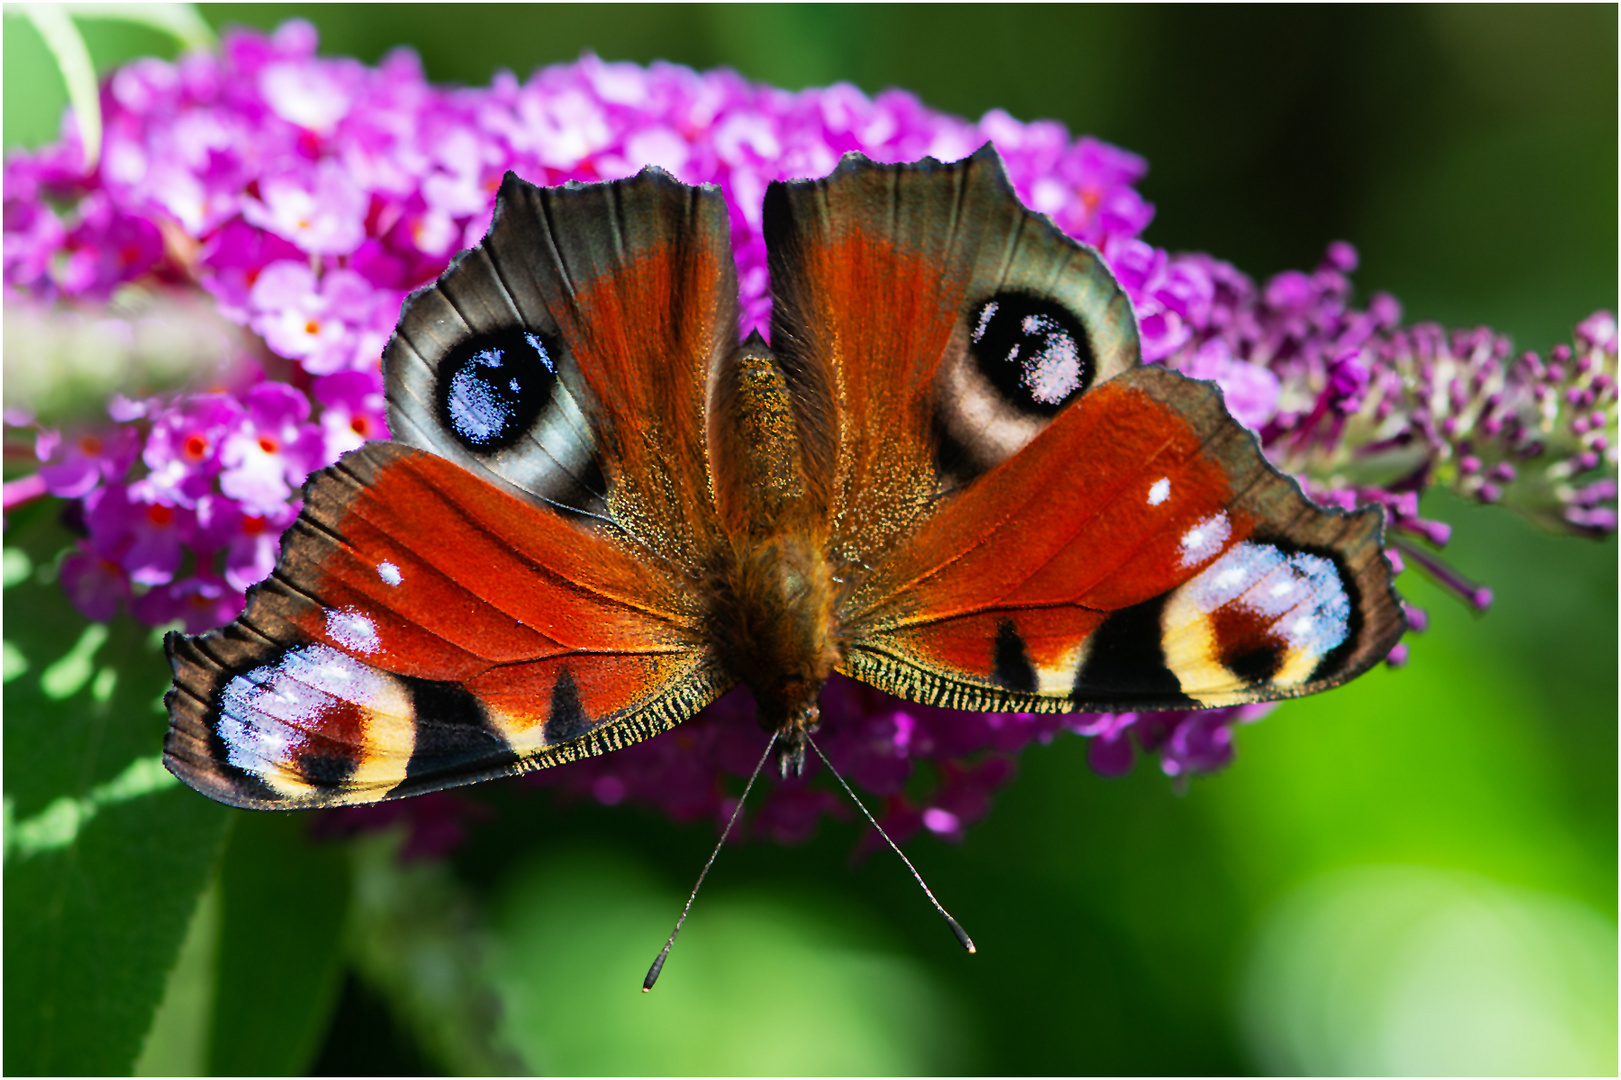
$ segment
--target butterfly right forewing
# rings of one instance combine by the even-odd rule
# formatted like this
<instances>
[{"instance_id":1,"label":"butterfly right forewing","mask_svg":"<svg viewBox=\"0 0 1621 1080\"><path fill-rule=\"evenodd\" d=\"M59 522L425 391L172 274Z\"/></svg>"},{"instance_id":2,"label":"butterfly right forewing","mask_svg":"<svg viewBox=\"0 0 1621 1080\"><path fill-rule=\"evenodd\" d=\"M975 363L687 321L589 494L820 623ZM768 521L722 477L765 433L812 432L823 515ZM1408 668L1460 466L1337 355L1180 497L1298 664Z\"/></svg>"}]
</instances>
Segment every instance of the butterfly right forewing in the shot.
<instances>
[{"instance_id":1,"label":"butterfly right forewing","mask_svg":"<svg viewBox=\"0 0 1621 1080\"><path fill-rule=\"evenodd\" d=\"M850 154L827 179L773 184L766 196L763 225L771 257L773 296L772 348L793 385L811 481L824 487L835 556L856 565L875 565L934 508L940 496L972 481L1028 442L1050 419L1016 415L971 362L972 315L1040 291L1068 307L1095 313L1079 328L1090 356L1089 380L1101 383L1137 363L1137 332L1131 309L1096 253L1073 243L1020 206L994 149L988 145L963 162L880 165Z\"/></svg>"},{"instance_id":2,"label":"butterfly right forewing","mask_svg":"<svg viewBox=\"0 0 1621 1080\"><path fill-rule=\"evenodd\" d=\"M1346 515L1317 508L1262 458L1255 440L1227 415L1214 388L1141 364L1131 305L1098 256L1019 203L989 147L962 163L883 166L849 158L826 180L776 186L766 202L776 303L772 339L810 417L831 400L822 467L828 476L835 551L855 583L841 610L849 673L902 697L964 709L1065 711L1215 706L1312 692L1354 676L1385 654L1405 627L1381 547L1378 510Z\"/></svg>"}]
</instances>

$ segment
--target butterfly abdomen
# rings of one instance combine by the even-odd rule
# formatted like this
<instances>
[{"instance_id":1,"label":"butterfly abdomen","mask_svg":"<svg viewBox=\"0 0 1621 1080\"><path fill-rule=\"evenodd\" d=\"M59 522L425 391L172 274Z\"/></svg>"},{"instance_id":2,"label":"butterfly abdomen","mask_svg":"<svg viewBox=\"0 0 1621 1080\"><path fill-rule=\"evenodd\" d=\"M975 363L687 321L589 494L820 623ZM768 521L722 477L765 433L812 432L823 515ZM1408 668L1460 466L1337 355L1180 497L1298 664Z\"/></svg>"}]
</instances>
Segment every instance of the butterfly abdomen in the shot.
<instances>
[{"instance_id":1,"label":"butterfly abdomen","mask_svg":"<svg viewBox=\"0 0 1621 1080\"><path fill-rule=\"evenodd\" d=\"M734 541L727 564L717 569L706 591L711 599L706 623L711 646L730 676L748 686L756 699L761 725L788 736L814 727L818 717L816 702L822 686L844 657L836 611L840 586L822 541L804 533L782 533L766 537L752 536Z\"/></svg>"},{"instance_id":2,"label":"butterfly abdomen","mask_svg":"<svg viewBox=\"0 0 1621 1080\"><path fill-rule=\"evenodd\" d=\"M819 689L844 657L836 615L840 583L828 551L824 498L807 479L799 431L786 378L763 341L754 335L717 373L710 418L710 446L717 505L727 540L709 574L707 628L711 646L729 675L751 688L763 727L782 734L790 763L801 753L798 733L815 727Z\"/></svg>"}]
</instances>

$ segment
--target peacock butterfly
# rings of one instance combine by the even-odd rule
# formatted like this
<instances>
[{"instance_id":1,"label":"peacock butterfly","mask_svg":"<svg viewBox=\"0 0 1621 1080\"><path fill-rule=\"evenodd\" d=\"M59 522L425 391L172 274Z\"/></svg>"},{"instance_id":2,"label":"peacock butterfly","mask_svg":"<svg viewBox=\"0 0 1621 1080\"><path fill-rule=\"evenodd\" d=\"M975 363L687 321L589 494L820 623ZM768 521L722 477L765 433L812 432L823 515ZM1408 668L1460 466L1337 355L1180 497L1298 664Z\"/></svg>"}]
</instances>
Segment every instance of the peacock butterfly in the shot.
<instances>
[{"instance_id":1,"label":"peacock butterfly","mask_svg":"<svg viewBox=\"0 0 1621 1080\"><path fill-rule=\"evenodd\" d=\"M1268 464L1212 386L1142 363L1131 305L1098 255L1020 204L989 145L962 162L879 165L852 153L825 180L772 183L763 203L773 296L770 346L756 334L739 344L736 274L721 190L683 185L655 168L617 182L538 188L508 173L486 238L408 300L383 358L392 442L371 442L311 478L273 575L250 592L244 615L219 631L166 639L175 677L164 763L186 783L220 802L257 809L320 807L399 798L608 752L672 728L738 682L750 687L784 770L800 765L824 681L837 670L910 701L983 711L1113 711L1221 706L1308 694L1354 678L1386 655L1405 627L1383 550L1381 512L1321 510Z\"/></svg>"}]
</instances>

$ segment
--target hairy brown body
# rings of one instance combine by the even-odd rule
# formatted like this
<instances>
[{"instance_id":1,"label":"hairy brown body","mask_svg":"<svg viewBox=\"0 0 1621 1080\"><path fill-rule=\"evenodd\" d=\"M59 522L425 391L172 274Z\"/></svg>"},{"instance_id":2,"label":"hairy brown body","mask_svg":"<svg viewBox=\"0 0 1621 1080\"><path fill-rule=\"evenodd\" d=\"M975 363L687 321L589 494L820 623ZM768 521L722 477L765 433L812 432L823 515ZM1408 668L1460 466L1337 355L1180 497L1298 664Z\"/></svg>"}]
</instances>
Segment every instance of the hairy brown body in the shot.
<instances>
[{"instance_id":1,"label":"hairy brown body","mask_svg":"<svg viewBox=\"0 0 1621 1080\"><path fill-rule=\"evenodd\" d=\"M736 358L718 373L711 404L710 453L714 468L716 502L729 539L710 575L706 624L711 645L731 676L750 687L762 726L778 734L778 765L785 773L802 768L805 734L814 730L819 718L816 701L823 685L844 657L837 611L843 585L829 553L820 500L807 482L802 446L785 377L758 335L751 337Z\"/></svg>"}]
</instances>

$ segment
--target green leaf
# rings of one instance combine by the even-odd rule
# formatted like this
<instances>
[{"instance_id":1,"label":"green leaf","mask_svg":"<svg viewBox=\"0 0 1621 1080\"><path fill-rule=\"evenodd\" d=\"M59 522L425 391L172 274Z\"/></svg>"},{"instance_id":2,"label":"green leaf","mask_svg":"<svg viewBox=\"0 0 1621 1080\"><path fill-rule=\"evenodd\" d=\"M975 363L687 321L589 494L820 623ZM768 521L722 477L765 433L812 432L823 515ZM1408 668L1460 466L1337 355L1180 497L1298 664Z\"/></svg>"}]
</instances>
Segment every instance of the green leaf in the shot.
<instances>
[{"instance_id":1,"label":"green leaf","mask_svg":"<svg viewBox=\"0 0 1621 1080\"><path fill-rule=\"evenodd\" d=\"M207 1065L208 1039L211 1029L218 968L217 957L220 928L220 898L217 882L205 892L193 917L188 933L134 1070L136 1076L201 1076Z\"/></svg>"},{"instance_id":2,"label":"green leaf","mask_svg":"<svg viewBox=\"0 0 1621 1080\"><path fill-rule=\"evenodd\" d=\"M299 1075L306 1072L314 1058L336 1002L344 926L349 903L350 873L345 846L312 841L307 834L312 815L239 812L221 870L221 928L218 987L215 1001L209 1072L218 1075Z\"/></svg>"},{"instance_id":3,"label":"green leaf","mask_svg":"<svg viewBox=\"0 0 1621 1080\"><path fill-rule=\"evenodd\" d=\"M102 139L102 122L96 73L83 38L63 6L32 4L26 7L26 13L50 51L63 78L79 127L86 173L92 171L98 163Z\"/></svg>"},{"instance_id":4,"label":"green leaf","mask_svg":"<svg viewBox=\"0 0 1621 1080\"><path fill-rule=\"evenodd\" d=\"M400 1019L408 1023L423 1051L451 1075L523 1075L529 1070L497 1033L501 1005L487 969L488 934L476 895L456 878L448 864L437 860L399 860L400 834L369 836L355 843L355 910L349 940L357 971Z\"/></svg>"},{"instance_id":5,"label":"green leaf","mask_svg":"<svg viewBox=\"0 0 1621 1080\"><path fill-rule=\"evenodd\" d=\"M198 901L216 861L228 816L223 808L180 786L160 765L165 721L158 701L169 683L168 664L143 629L124 619L105 626L89 624L69 605L50 570L68 539L55 522L50 501L14 512L8 531L5 587L7 680L4 689L5 896L4 1065L6 1073L105 1074L131 1071Z\"/></svg>"},{"instance_id":6,"label":"green leaf","mask_svg":"<svg viewBox=\"0 0 1621 1080\"><path fill-rule=\"evenodd\" d=\"M96 3L75 3L67 6L76 18L116 20L148 27L172 37L183 49L211 48L218 44L212 28L202 16L194 3L132 3L100 2Z\"/></svg>"}]
</instances>

